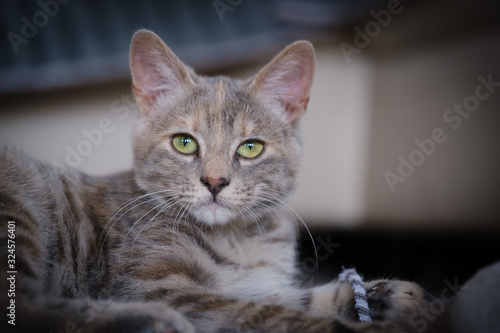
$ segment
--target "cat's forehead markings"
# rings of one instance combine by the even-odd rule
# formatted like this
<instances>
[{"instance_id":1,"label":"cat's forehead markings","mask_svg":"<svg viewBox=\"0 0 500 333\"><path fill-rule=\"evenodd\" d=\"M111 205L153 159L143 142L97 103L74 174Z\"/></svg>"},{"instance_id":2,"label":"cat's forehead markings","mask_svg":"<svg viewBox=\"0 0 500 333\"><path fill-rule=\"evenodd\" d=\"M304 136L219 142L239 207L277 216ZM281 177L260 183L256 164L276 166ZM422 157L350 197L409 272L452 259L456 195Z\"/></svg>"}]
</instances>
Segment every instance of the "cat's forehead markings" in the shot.
<instances>
[{"instance_id":1,"label":"cat's forehead markings","mask_svg":"<svg viewBox=\"0 0 500 333\"><path fill-rule=\"evenodd\" d=\"M250 121L249 123L247 116L246 118L243 114L239 117L238 125L237 129L239 133L239 136L244 137L246 137L252 133L253 129L253 125Z\"/></svg>"},{"instance_id":2,"label":"cat's forehead markings","mask_svg":"<svg viewBox=\"0 0 500 333\"><path fill-rule=\"evenodd\" d=\"M226 97L226 90L227 88L225 84L222 80L219 80L216 84L215 90L216 94L216 95L215 101L216 109L221 109L223 104Z\"/></svg>"},{"instance_id":3,"label":"cat's forehead markings","mask_svg":"<svg viewBox=\"0 0 500 333\"><path fill-rule=\"evenodd\" d=\"M184 128L188 129L191 128L191 124L193 124L192 118L191 120L190 118L192 117L186 116L187 117L179 120L179 125Z\"/></svg>"},{"instance_id":4,"label":"cat's forehead markings","mask_svg":"<svg viewBox=\"0 0 500 333\"><path fill-rule=\"evenodd\" d=\"M195 114L192 116L191 117L190 121L192 128L193 131L195 132L199 131L200 127L201 120L202 116L202 112L201 108L197 107L195 109Z\"/></svg>"}]
</instances>

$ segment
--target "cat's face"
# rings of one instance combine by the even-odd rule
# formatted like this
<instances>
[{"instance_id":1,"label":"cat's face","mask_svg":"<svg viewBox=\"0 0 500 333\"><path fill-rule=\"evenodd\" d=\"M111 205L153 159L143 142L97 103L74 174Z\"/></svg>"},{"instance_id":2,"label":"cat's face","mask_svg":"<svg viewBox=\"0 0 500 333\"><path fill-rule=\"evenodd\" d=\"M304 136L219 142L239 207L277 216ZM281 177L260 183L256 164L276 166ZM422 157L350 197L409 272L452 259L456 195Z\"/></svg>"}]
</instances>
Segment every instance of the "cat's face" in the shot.
<instances>
[{"instance_id":1,"label":"cat's face","mask_svg":"<svg viewBox=\"0 0 500 333\"><path fill-rule=\"evenodd\" d=\"M158 207L168 209L173 206L179 215L187 214L207 225L224 224L242 217L249 219L258 219L263 212L269 212L284 201L294 186L300 152L300 140L297 130L297 122L306 109L314 70L314 52L309 42L297 42L287 48L253 78L246 81L238 81L222 77L204 78L198 76L184 66L157 36L147 30L137 32L132 41L131 60L134 92L142 114L136 125L134 147L136 171L139 185L148 192L157 192L163 203Z\"/></svg>"}]
</instances>

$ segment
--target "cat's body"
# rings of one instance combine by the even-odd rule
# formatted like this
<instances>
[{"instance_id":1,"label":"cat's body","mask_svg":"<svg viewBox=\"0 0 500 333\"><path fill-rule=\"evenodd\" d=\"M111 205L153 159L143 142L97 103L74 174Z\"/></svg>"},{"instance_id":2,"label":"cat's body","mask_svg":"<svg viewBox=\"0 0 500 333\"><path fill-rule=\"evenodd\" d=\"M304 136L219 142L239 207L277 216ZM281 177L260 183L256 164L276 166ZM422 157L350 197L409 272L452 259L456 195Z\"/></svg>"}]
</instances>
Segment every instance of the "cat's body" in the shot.
<instances>
[{"instance_id":1,"label":"cat's body","mask_svg":"<svg viewBox=\"0 0 500 333\"><path fill-rule=\"evenodd\" d=\"M250 81L237 81L224 78L200 78L184 67L158 37L148 31L139 31L132 42L131 63L135 95L142 112L136 127L134 140L135 170L106 177L91 177L75 171L53 169L6 148L0 150L0 220L2 230L7 230L9 221L15 221L16 267L16 326L2 322L3 327L13 331L92 332L165 332L169 329L187 332L244 332L384 332L395 328L382 322L358 324L350 285L336 281L311 289L301 289L297 279L295 221L284 213L284 203L294 186L300 153L299 119L307 105L314 67L314 54L309 43L303 42L292 44ZM414 284L397 281L374 281L366 284L375 319L393 320L423 304L421 290ZM1 231L2 251L7 254L8 235ZM2 278L2 290L8 289L9 280ZM10 270L2 263L2 272ZM2 295L2 302L11 301Z\"/></svg>"}]
</instances>

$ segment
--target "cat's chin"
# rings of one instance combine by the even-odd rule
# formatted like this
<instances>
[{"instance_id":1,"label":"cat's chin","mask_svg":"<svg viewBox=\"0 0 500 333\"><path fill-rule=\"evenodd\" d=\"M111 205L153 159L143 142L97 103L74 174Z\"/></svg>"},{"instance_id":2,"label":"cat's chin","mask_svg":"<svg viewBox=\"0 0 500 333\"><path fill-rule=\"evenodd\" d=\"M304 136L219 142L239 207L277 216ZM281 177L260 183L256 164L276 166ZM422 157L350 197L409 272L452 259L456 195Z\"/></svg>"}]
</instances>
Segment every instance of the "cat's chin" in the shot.
<instances>
[{"instance_id":1,"label":"cat's chin","mask_svg":"<svg viewBox=\"0 0 500 333\"><path fill-rule=\"evenodd\" d=\"M209 226L222 225L227 223L236 217L236 214L227 208L215 202L211 202L213 203L206 204L194 210L192 213L197 220Z\"/></svg>"}]
</instances>

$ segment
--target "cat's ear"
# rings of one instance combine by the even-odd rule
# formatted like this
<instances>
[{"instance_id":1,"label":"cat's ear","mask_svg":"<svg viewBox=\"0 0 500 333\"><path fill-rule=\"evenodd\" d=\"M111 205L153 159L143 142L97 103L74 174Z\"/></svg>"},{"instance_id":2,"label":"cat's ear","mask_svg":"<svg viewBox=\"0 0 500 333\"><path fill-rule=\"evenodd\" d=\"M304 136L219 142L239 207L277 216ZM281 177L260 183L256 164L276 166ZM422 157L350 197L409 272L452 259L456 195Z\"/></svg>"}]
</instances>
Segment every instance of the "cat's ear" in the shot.
<instances>
[{"instance_id":1,"label":"cat's ear","mask_svg":"<svg viewBox=\"0 0 500 333\"><path fill-rule=\"evenodd\" d=\"M137 102L142 112L147 115L154 113L157 105L158 99L162 97L172 100L182 95L188 89L191 84L191 79L189 73L186 68L178 58L156 34L148 30L139 30L134 35L131 42L130 55L130 63L133 87L133 91Z\"/></svg>"},{"instance_id":2,"label":"cat's ear","mask_svg":"<svg viewBox=\"0 0 500 333\"><path fill-rule=\"evenodd\" d=\"M315 55L313 47L311 43L307 41L298 41L291 44L280 53L258 73L251 84L251 91L258 96L276 102L282 107L286 114L287 119L290 124L295 124L306 110L315 69Z\"/></svg>"}]
</instances>

